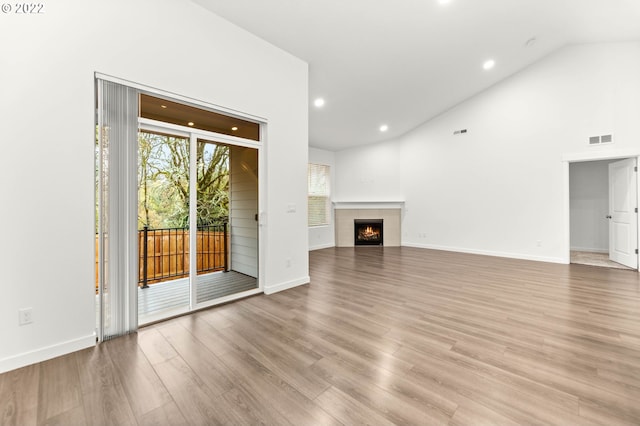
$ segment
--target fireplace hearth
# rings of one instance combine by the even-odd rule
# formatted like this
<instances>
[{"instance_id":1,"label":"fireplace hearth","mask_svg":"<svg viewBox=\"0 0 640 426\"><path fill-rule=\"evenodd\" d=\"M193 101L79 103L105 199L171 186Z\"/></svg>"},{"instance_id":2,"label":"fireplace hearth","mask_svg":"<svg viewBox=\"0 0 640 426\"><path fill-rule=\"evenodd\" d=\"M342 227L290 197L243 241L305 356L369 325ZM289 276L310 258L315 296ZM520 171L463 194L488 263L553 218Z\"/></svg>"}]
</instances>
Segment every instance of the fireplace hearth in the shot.
<instances>
[{"instance_id":1,"label":"fireplace hearth","mask_svg":"<svg viewBox=\"0 0 640 426\"><path fill-rule=\"evenodd\" d=\"M374 245L379 246L383 245L383 219L354 219L354 245L359 246L369 246Z\"/></svg>"}]
</instances>

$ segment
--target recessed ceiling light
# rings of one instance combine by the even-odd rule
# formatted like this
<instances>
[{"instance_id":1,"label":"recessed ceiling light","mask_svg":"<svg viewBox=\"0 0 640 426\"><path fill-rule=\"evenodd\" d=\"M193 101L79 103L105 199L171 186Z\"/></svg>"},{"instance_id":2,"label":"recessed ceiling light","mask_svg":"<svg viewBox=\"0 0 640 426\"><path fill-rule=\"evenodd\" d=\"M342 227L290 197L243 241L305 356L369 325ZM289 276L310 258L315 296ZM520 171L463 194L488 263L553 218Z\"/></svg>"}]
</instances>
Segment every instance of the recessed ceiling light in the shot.
<instances>
[{"instance_id":1,"label":"recessed ceiling light","mask_svg":"<svg viewBox=\"0 0 640 426\"><path fill-rule=\"evenodd\" d=\"M314 100L314 105L319 108L325 105L325 100L322 98L318 98Z\"/></svg>"},{"instance_id":2,"label":"recessed ceiling light","mask_svg":"<svg viewBox=\"0 0 640 426\"><path fill-rule=\"evenodd\" d=\"M161 108L165 109L168 107L165 105L161 105L160 104Z\"/></svg>"},{"instance_id":3,"label":"recessed ceiling light","mask_svg":"<svg viewBox=\"0 0 640 426\"><path fill-rule=\"evenodd\" d=\"M237 131L238 129L238 127L235 127L235 126L230 129L233 131Z\"/></svg>"},{"instance_id":4,"label":"recessed ceiling light","mask_svg":"<svg viewBox=\"0 0 640 426\"><path fill-rule=\"evenodd\" d=\"M388 125L384 124L386 125L381 125L379 129L382 132L386 132L388 129L389 128Z\"/></svg>"},{"instance_id":5,"label":"recessed ceiling light","mask_svg":"<svg viewBox=\"0 0 640 426\"><path fill-rule=\"evenodd\" d=\"M483 69L488 70L492 69L495 65L495 61L492 59L488 59L490 60L486 60L483 64Z\"/></svg>"},{"instance_id":6,"label":"recessed ceiling light","mask_svg":"<svg viewBox=\"0 0 640 426\"><path fill-rule=\"evenodd\" d=\"M194 122L188 122L187 124L190 126L194 126Z\"/></svg>"}]
</instances>

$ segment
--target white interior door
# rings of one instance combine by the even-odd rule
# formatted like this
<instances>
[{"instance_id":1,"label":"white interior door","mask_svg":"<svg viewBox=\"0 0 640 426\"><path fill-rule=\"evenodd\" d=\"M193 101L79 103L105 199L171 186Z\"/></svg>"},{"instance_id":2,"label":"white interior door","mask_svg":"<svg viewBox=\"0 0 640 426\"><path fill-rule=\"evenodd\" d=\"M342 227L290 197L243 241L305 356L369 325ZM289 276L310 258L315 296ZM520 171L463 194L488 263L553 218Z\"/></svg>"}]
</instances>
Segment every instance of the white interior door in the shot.
<instances>
[{"instance_id":1,"label":"white interior door","mask_svg":"<svg viewBox=\"0 0 640 426\"><path fill-rule=\"evenodd\" d=\"M609 164L609 251L610 259L626 266L636 269L638 268L638 255L637 251L638 245L637 194L636 159L631 158Z\"/></svg>"}]
</instances>

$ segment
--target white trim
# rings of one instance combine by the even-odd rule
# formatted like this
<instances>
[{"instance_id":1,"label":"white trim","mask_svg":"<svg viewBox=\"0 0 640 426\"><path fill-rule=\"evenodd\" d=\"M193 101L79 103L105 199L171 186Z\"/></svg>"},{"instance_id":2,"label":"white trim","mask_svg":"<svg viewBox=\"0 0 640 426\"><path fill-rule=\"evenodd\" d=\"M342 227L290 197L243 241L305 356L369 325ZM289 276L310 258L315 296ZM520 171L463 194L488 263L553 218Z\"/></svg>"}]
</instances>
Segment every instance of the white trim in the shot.
<instances>
[{"instance_id":1,"label":"white trim","mask_svg":"<svg viewBox=\"0 0 640 426\"><path fill-rule=\"evenodd\" d=\"M138 83L101 73L95 72L95 77L103 80L112 82L127 86L143 91L147 93L170 98L178 101L182 103L190 104L195 106L202 107L234 117L241 118L260 123L268 123L267 119L262 117L246 113L207 102L163 90L158 89Z\"/></svg>"},{"instance_id":2,"label":"white trim","mask_svg":"<svg viewBox=\"0 0 640 426\"><path fill-rule=\"evenodd\" d=\"M406 247L421 248L435 250L464 253L506 258L524 260L543 262L551 263L566 264L570 263L562 258L530 255L517 253L501 252L455 247L442 246L427 244L407 243L403 243L402 246Z\"/></svg>"},{"instance_id":3,"label":"white trim","mask_svg":"<svg viewBox=\"0 0 640 426\"><path fill-rule=\"evenodd\" d=\"M187 137L193 135L200 139L205 139L209 141L256 149L262 146L262 142L214 132L174 124L145 118L139 117L138 121L140 129L152 131L169 131L177 136Z\"/></svg>"},{"instance_id":4,"label":"white trim","mask_svg":"<svg viewBox=\"0 0 640 426\"><path fill-rule=\"evenodd\" d=\"M196 305L195 309L189 313L217 305L240 299L259 294L264 293L260 288L256 288L233 294L210 300Z\"/></svg>"},{"instance_id":5,"label":"white trim","mask_svg":"<svg viewBox=\"0 0 640 426\"><path fill-rule=\"evenodd\" d=\"M562 161L571 163L574 162L595 161L613 159L620 159L634 157L640 157L640 149L633 149L631 150L612 150L600 151L577 153L569 153L561 155Z\"/></svg>"},{"instance_id":6,"label":"white trim","mask_svg":"<svg viewBox=\"0 0 640 426\"><path fill-rule=\"evenodd\" d=\"M335 247L335 244L334 244L328 243L330 244L326 244L309 247L309 251L319 250L322 249L331 248Z\"/></svg>"},{"instance_id":7,"label":"white trim","mask_svg":"<svg viewBox=\"0 0 640 426\"><path fill-rule=\"evenodd\" d=\"M264 292L267 295L273 294L282 291L302 285L309 284L311 280L309 275L304 277L293 280L270 286L265 287Z\"/></svg>"},{"instance_id":8,"label":"white trim","mask_svg":"<svg viewBox=\"0 0 640 426\"><path fill-rule=\"evenodd\" d=\"M197 304L197 257L198 253L197 248L197 225L198 221L197 212L197 159L198 139L196 135L191 134L189 141L189 229L189 259L190 263L189 272L189 311L194 310ZM227 247L223 248L226 252Z\"/></svg>"},{"instance_id":9,"label":"white trim","mask_svg":"<svg viewBox=\"0 0 640 426\"><path fill-rule=\"evenodd\" d=\"M64 342L48 346L28 352L8 357L0 360L0 373L2 373L47 360L91 347L96 345L96 333L88 335Z\"/></svg>"},{"instance_id":10,"label":"white trim","mask_svg":"<svg viewBox=\"0 0 640 426\"><path fill-rule=\"evenodd\" d=\"M333 201L334 209L400 209L404 208L405 202L403 201Z\"/></svg>"},{"instance_id":11,"label":"white trim","mask_svg":"<svg viewBox=\"0 0 640 426\"><path fill-rule=\"evenodd\" d=\"M267 186L267 155L268 151L267 134L267 122L260 125L260 137L261 144L257 147L258 151L258 287L260 291L264 291L265 284L267 253L266 247L268 242L267 235L267 213L268 209Z\"/></svg>"},{"instance_id":12,"label":"white trim","mask_svg":"<svg viewBox=\"0 0 640 426\"><path fill-rule=\"evenodd\" d=\"M176 307L154 312L150 314L145 315L141 318L139 318L139 327L161 321L164 321L172 318L178 316L189 314L193 312L188 306L184 305L182 306Z\"/></svg>"}]
</instances>

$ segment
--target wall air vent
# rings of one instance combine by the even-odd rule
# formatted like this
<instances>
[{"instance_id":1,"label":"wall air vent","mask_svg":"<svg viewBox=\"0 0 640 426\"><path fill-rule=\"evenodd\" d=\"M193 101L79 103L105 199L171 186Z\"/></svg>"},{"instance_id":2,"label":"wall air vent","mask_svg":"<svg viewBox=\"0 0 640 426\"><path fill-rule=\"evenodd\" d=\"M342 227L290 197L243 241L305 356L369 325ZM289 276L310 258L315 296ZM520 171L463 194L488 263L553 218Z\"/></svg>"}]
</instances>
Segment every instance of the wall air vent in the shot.
<instances>
[{"instance_id":1,"label":"wall air vent","mask_svg":"<svg viewBox=\"0 0 640 426\"><path fill-rule=\"evenodd\" d=\"M613 143L613 136L610 134L606 134L608 135L594 136L589 137L589 145L606 144Z\"/></svg>"}]
</instances>

